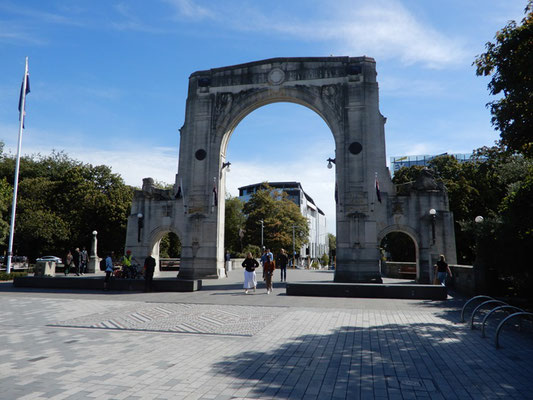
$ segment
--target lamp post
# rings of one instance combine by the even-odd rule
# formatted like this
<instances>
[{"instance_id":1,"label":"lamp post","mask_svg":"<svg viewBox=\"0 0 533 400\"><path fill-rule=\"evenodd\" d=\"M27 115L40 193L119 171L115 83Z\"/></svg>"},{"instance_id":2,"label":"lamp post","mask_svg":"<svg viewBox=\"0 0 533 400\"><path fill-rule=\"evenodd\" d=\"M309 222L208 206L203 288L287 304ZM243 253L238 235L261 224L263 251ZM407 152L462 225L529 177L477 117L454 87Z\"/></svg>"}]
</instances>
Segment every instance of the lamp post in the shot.
<instances>
[{"instance_id":1,"label":"lamp post","mask_svg":"<svg viewBox=\"0 0 533 400\"><path fill-rule=\"evenodd\" d=\"M432 208L432 209L429 210L429 213L431 217L432 227L432 244L434 245L436 241L435 233L436 219L436 210Z\"/></svg>"},{"instance_id":2,"label":"lamp post","mask_svg":"<svg viewBox=\"0 0 533 400\"><path fill-rule=\"evenodd\" d=\"M293 236L293 261L292 266L294 270L295 267L295 225L292 226Z\"/></svg>"},{"instance_id":3,"label":"lamp post","mask_svg":"<svg viewBox=\"0 0 533 400\"><path fill-rule=\"evenodd\" d=\"M480 216L476 216L474 219L475 225L474 229L475 235L475 247L474 272L474 281L476 290L478 293L486 294L488 287L486 280L487 280L487 275L485 269L485 264L482 259L482 251L480 251L480 235L481 225L484 221L484 217Z\"/></svg>"},{"instance_id":4,"label":"lamp post","mask_svg":"<svg viewBox=\"0 0 533 400\"><path fill-rule=\"evenodd\" d=\"M260 220L261 226L261 249L263 252L264 244L263 246L264 236L263 237L264 230L264 221L262 220Z\"/></svg>"},{"instance_id":5,"label":"lamp post","mask_svg":"<svg viewBox=\"0 0 533 400\"><path fill-rule=\"evenodd\" d=\"M87 267L89 273L97 273L99 270L99 260L97 254L97 233L99 233L96 230L92 231L92 236L91 250L89 263L88 268Z\"/></svg>"},{"instance_id":6,"label":"lamp post","mask_svg":"<svg viewBox=\"0 0 533 400\"><path fill-rule=\"evenodd\" d=\"M142 241L141 240L141 229L143 228L144 224L144 217L142 213L138 213L137 215L138 221L138 242Z\"/></svg>"}]
</instances>

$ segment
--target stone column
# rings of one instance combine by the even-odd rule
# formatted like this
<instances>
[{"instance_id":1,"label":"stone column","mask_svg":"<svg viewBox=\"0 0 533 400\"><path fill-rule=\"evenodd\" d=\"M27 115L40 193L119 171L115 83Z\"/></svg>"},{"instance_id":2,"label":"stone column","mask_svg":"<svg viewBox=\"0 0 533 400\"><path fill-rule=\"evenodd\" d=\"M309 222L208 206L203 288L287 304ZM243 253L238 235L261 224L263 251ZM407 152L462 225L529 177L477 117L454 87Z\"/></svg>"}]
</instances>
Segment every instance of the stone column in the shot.
<instances>
[{"instance_id":1,"label":"stone column","mask_svg":"<svg viewBox=\"0 0 533 400\"><path fill-rule=\"evenodd\" d=\"M96 230L92 232L93 238L91 246L91 250L88 264L87 271L89 273L97 273L95 274L101 273L99 266L99 262L100 260L98 256L97 255L97 232Z\"/></svg>"}]
</instances>

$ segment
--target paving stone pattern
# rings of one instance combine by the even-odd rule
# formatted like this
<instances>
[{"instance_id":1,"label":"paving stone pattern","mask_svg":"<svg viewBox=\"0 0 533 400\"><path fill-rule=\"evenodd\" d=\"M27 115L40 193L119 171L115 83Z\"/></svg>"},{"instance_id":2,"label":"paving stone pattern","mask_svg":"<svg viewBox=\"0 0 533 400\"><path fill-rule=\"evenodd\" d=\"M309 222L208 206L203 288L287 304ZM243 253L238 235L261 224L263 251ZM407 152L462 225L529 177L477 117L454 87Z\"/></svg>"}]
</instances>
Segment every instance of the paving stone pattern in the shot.
<instances>
[{"instance_id":1,"label":"paving stone pattern","mask_svg":"<svg viewBox=\"0 0 533 400\"><path fill-rule=\"evenodd\" d=\"M141 295L95 295L67 294L0 291L0 399L347 399L533 399L530 381L533 374L533 342L502 334L503 349L495 350L492 339L494 330L488 332L489 338L481 338L480 332L458 322L461 309L449 302L314 298L293 300L276 288L274 294L243 295L241 287L234 290L221 289L195 294L147 294L144 302ZM247 303L243 305L227 304L233 301ZM192 301L204 298L203 305Z\"/></svg>"},{"instance_id":2,"label":"paving stone pattern","mask_svg":"<svg viewBox=\"0 0 533 400\"><path fill-rule=\"evenodd\" d=\"M232 335L239 336L252 336L271 323L285 309L280 307L255 307L224 305L186 304L132 304L106 312L93 314L51 324L51 326L110 329L186 333Z\"/></svg>"}]
</instances>

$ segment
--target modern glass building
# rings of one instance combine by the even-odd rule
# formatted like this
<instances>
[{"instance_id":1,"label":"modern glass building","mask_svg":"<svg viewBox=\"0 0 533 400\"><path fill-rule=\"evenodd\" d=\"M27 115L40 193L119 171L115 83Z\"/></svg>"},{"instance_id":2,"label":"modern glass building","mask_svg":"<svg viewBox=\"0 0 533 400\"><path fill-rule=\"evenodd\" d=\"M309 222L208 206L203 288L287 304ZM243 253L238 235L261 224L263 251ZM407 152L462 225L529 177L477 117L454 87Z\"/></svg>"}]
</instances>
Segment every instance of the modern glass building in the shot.
<instances>
[{"instance_id":1,"label":"modern glass building","mask_svg":"<svg viewBox=\"0 0 533 400\"><path fill-rule=\"evenodd\" d=\"M442 153L444 154L432 155L419 155L401 156L391 157L390 160L392 174L398 170L403 167L409 167L417 165L422 166L428 165L428 162L437 157L442 156L448 155L454 157L460 162L467 162L472 160L473 155L472 153L468 154L454 154Z\"/></svg>"},{"instance_id":2,"label":"modern glass building","mask_svg":"<svg viewBox=\"0 0 533 400\"><path fill-rule=\"evenodd\" d=\"M308 256L312 259L319 258L324 254L329 254L328 237L326 227L326 217L323 211L317 206L313 200L303 189L299 182L267 182L269 186L277 190L285 192L288 196L288 199L295 203L300 209L303 216L308 219L309 227L309 243L296 250L304 259ZM243 202L247 202L254 193L264 188L264 183L258 183L238 188L239 192L239 197ZM286 249L290 254L293 249Z\"/></svg>"}]
</instances>

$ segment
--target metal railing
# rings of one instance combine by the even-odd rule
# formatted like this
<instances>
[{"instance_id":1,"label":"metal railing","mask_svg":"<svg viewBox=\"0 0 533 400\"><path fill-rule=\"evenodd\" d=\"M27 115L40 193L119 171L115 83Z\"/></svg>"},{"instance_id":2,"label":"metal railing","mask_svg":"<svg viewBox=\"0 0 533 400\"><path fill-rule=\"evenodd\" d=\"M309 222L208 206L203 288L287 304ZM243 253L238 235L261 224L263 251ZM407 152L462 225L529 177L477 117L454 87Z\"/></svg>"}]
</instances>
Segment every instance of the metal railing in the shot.
<instances>
[{"instance_id":1,"label":"metal railing","mask_svg":"<svg viewBox=\"0 0 533 400\"><path fill-rule=\"evenodd\" d=\"M474 322L476 314L485 306L498 304L498 306L490 310L484 317L481 323L481 333L482 337L486 337L485 332L485 328L490 317L500 311L510 312L510 314L501 321L496 329L495 340L495 347L500 349L499 340L500 332L507 322L516 317L530 317L533 321L533 313L527 312L518 307L512 306L504 302L485 295L480 295L472 298L465 303L462 308L460 321L465 323L465 311L470 304L476 301L482 301L473 310L470 319L470 328L475 330Z\"/></svg>"},{"instance_id":2,"label":"metal railing","mask_svg":"<svg viewBox=\"0 0 533 400\"><path fill-rule=\"evenodd\" d=\"M533 317L533 313L525 312L517 312L508 316L503 320L501 322L498 326L496 330L495 340L495 344L496 348L500 348L499 343L499 335L501 330L505 324L507 322L511 319L517 317L521 317L526 316Z\"/></svg>"}]
</instances>

